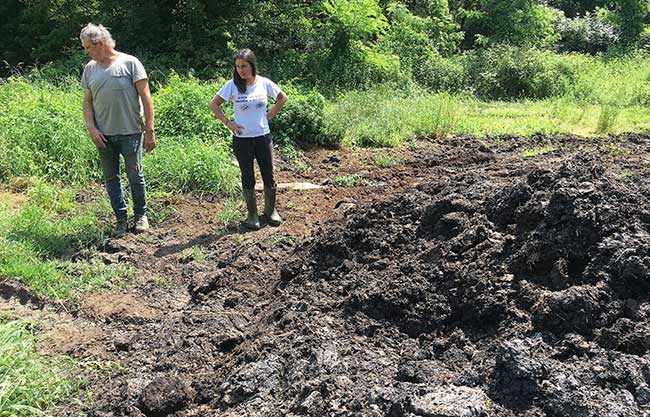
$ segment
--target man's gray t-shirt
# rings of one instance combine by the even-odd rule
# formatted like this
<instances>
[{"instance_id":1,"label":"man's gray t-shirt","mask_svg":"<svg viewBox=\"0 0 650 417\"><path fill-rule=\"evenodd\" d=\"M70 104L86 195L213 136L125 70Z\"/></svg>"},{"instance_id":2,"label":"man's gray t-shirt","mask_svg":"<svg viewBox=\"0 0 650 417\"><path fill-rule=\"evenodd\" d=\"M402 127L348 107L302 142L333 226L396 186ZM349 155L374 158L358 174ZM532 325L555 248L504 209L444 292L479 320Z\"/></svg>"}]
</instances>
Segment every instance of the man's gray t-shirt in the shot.
<instances>
[{"instance_id":1,"label":"man's gray t-shirt","mask_svg":"<svg viewBox=\"0 0 650 417\"><path fill-rule=\"evenodd\" d=\"M92 102L96 127L105 135L127 135L141 133L143 129L142 112L142 103L135 87L135 82L147 78L146 70L138 59L128 54L120 53L118 57L108 68L103 68L94 59L85 66L81 81L81 88L90 89L93 98Z\"/></svg>"}]
</instances>

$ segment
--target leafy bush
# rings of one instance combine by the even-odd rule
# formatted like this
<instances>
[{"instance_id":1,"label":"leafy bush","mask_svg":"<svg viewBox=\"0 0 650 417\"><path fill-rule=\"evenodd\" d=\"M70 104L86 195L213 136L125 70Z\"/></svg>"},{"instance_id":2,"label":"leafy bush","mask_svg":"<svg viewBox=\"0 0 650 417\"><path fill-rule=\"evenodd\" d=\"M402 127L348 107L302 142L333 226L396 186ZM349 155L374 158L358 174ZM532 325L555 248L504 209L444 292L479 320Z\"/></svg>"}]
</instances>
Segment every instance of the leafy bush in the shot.
<instances>
[{"instance_id":1,"label":"leafy bush","mask_svg":"<svg viewBox=\"0 0 650 417\"><path fill-rule=\"evenodd\" d=\"M212 113L208 107L210 101L223 85L223 79L212 83L201 82L191 76L184 80L173 71L169 76L168 85L158 90L154 97L155 102L157 134L163 136L171 136L179 138L187 138L195 136L199 136L212 139L225 138L230 135L228 130Z\"/></svg>"},{"instance_id":2,"label":"leafy bush","mask_svg":"<svg viewBox=\"0 0 650 417\"><path fill-rule=\"evenodd\" d=\"M282 144L288 144L298 142L311 143L326 146L337 146L336 138L328 137L325 132L323 114L325 106L325 99L321 94L314 90L303 93L297 88L290 84L283 86L283 90L288 95L289 100L282 110L276 117L271 120L270 126L274 139Z\"/></svg>"},{"instance_id":3,"label":"leafy bush","mask_svg":"<svg viewBox=\"0 0 650 417\"><path fill-rule=\"evenodd\" d=\"M484 98L497 99L529 98L538 99L562 95L569 91L572 84L577 75L576 70L572 65L561 57L550 52L536 49L521 48L505 45L499 45L486 50L471 52L467 54L465 62L468 80L474 87L477 95Z\"/></svg>"},{"instance_id":4,"label":"leafy bush","mask_svg":"<svg viewBox=\"0 0 650 417\"><path fill-rule=\"evenodd\" d=\"M403 81L408 77L401 72L400 60L398 56L364 44L359 41L351 41L348 50L335 52L327 47L311 53L305 57L305 69L303 77L306 83L313 86L326 95L336 95L340 90L361 89L366 89L380 83Z\"/></svg>"},{"instance_id":5,"label":"leafy bush","mask_svg":"<svg viewBox=\"0 0 650 417\"><path fill-rule=\"evenodd\" d=\"M466 92L471 92L472 88L468 79L468 75L464 63L463 55L446 58L440 57L434 57L420 63L413 67L413 77L415 82L434 91L456 93Z\"/></svg>"},{"instance_id":6,"label":"leafy bush","mask_svg":"<svg viewBox=\"0 0 650 417\"><path fill-rule=\"evenodd\" d=\"M441 17L431 16L422 17L413 15L403 4L393 2L389 4L387 8L390 26L381 43L388 47L391 51L399 56L401 63L411 67L420 63L422 59L439 54L448 55L455 51L463 35L459 30L459 26L454 22L448 12Z\"/></svg>"},{"instance_id":7,"label":"leafy bush","mask_svg":"<svg viewBox=\"0 0 650 417\"><path fill-rule=\"evenodd\" d=\"M639 38L639 40L638 44L640 49L647 52L650 52L650 25L647 25L644 29Z\"/></svg>"},{"instance_id":8,"label":"leafy bush","mask_svg":"<svg viewBox=\"0 0 650 417\"><path fill-rule=\"evenodd\" d=\"M644 30L644 23L650 13L650 3L646 0L606 0L606 4L609 12L607 18L611 20L620 34L621 40L625 45L633 46L636 44Z\"/></svg>"},{"instance_id":9,"label":"leafy bush","mask_svg":"<svg viewBox=\"0 0 650 417\"><path fill-rule=\"evenodd\" d=\"M471 8L471 4L466 8L460 7L457 14L462 23L461 29L465 32L464 46L468 47L481 46L476 44L478 40L487 40L487 44L506 43L519 46L547 47L554 44L558 36L553 24L557 17L557 12L535 0L479 0L475 6Z\"/></svg>"},{"instance_id":10,"label":"leafy bush","mask_svg":"<svg viewBox=\"0 0 650 417\"><path fill-rule=\"evenodd\" d=\"M317 39L309 52L305 57L305 64L302 73L309 83L325 93L335 93L342 88L367 88L377 83L397 80L401 77L399 57L388 50L377 45L389 26L377 0L328 0L323 3L323 22L314 34Z\"/></svg>"},{"instance_id":11,"label":"leafy bush","mask_svg":"<svg viewBox=\"0 0 650 417\"><path fill-rule=\"evenodd\" d=\"M618 41L619 37L613 25L601 16L597 14L588 13L583 17L577 17L572 19L560 18L557 23L557 28L561 38L559 45L560 50L572 52L584 52L592 54L599 52L606 51L610 46Z\"/></svg>"},{"instance_id":12,"label":"leafy bush","mask_svg":"<svg viewBox=\"0 0 650 417\"><path fill-rule=\"evenodd\" d=\"M438 57L442 55L449 55L455 51L463 36L457 24L453 22L447 8L441 6L439 12L441 16L430 16L422 17L411 14L407 7L399 3L390 3L387 8L388 17L390 22L390 27L380 42L380 46L400 57L400 70L404 73L411 73L414 81L429 86L436 86L440 84L432 69L438 61Z\"/></svg>"}]
</instances>

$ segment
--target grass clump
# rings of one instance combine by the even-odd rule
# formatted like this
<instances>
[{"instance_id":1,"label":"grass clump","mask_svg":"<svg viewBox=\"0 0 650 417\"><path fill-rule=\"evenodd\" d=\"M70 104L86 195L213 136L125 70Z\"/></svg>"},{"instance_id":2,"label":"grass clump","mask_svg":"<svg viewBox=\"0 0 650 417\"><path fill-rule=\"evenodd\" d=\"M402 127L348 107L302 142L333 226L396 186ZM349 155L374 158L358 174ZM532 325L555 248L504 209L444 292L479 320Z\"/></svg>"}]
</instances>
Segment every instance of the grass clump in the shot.
<instances>
[{"instance_id":1,"label":"grass clump","mask_svg":"<svg viewBox=\"0 0 650 417\"><path fill-rule=\"evenodd\" d=\"M82 382L77 378L71 376L76 365L69 359L44 357L38 353L36 340L25 322L17 321L0 322L0 416L24 417L38 415L47 415L47 409L55 403L62 400L78 390Z\"/></svg>"},{"instance_id":2,"label":"grass clump","mask_svg":"<svg viewBox=\"0 0 650 417\"><path fill-rule=\"evenodd\" d=\"M196 136L191 138L179 138L163 137L159 139L157 149L146 158L143 162L147 182L154 189L171 192L182 193L194 191L199 191L230 195L236 192L239 185L239 168L232 163L233 159L229 150L229 140L218 140Z\"/></svg>"},{"instance_id":3,"label":"grass clump","mask_svg":"<svg viewBox=\"0 0 650 417\"><path fill-rule=\"evenodd\" d=\"M29 198L24 206L16 210L0 207L0 276L20 278L24 283L39 293L49 297L68 298L80 292L93 291L117 284L128 278L132 273L131 268L124 265L105 265L101 263L91 263L77 262L70 260L75 254L90 258L94 248L104 240L104 229L99 219L104 214L93 211L86 211L79 208L71 201L71 190L53 191L49 198L44 198L42 190L48 186L38 182L26 191Z\"/></svg>"},{"instance_id":4,"label":"grass clump","mask_svg":"<svg viewBox=\"0 0 650 417\"><path fill-rule=\"evenodd\" d=\"M615 124L618 117L619 111L616 107L608 105L604 105L601 109L596 129L596 133L600 134L609 132L613 130Z\"/></svg>"},{"instance_id":5,"label":"grass clump","mask_svg":"<svg viewBox=\"0 0 650 417\"><path fill-rule=\"evenodd\" d=\"M225 229L236 228L238 225L243 212L243 208L240 197L239 199L234 197L225 199L222 209L218 211L216 215L216 219L217 223L221 225Z\"/></svg>"},{"instance_id":6,"label":"grass clump","mask_svg":"<svg viewBox=\"0 0 650 417\"><path fill-rule=\"evenodd\" d=\"M0 179L7 179L12 176L35 176L52 180L60 180L67 183L78 184L93 178L98 179L100 175L99 162L95 149L86 132L82 112L82 92L80 88L58 87L42 82L30 82L22 78L10 78L0 83L0 150Z\"/></svg>"},{"instance_id":7,"label":"grass clump","mask_svg":"<svg viewBox=\"0 0 650 417\"><path fill-rule=\"evenodd\" d=\"M398 158L384 153L379 153L374 156L373 160L373 164L381 168L389 168L397 165L402 161Z\"/></svg>"},{"instance_id":8,"label":"grass clump","mask_svg":"<svg viewBox=\"0 0 650 417\"><path fill-rule=\"evenodd\" d=\"M352 187L358 185L362 180L363 182L363 177L359 174L349 174L351 175L335 176L334 182L337 186L344 187Z\"/></svg>"}]
</instances>

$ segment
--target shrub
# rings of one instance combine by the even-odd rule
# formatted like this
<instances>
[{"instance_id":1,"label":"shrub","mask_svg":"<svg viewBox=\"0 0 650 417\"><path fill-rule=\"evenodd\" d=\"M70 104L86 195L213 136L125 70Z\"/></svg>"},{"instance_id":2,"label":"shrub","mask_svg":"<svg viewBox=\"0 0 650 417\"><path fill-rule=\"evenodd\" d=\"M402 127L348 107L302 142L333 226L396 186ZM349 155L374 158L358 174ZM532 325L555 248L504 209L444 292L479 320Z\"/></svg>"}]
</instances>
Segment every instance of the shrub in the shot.
<instances>
[{"instance_id":1,"label":"shrub","mask_svg":"<svg viewBox=\"0 0 650 417\"><path fill-rule=\"evenodd\" d=\"M471 92L472 88L467 79L468 74L464 65L462 56L454 56L448 58L434 57L418 64L413 67L413 77L415 82L434 91L456 93L467 92Z\"/></svg>"},{"instance_id":2,"label":"shrub","mask_svg":"<svg viewBox=\"0 0 650 417\"><path fill-rule=\"evenodd\" d=\"M557 23L557 29L560 34L561 38L559 45L560 50L571 52L584 52L594 54L597 52L606 51L610 46L618 41L619 37L613 25L601 16L597 14L588 13L583 17L577 17L572 19L560 18Z\"/></svg>"},{"instance_id":3,"label":"shrub","mask_svg":"<svg viewBox=\"0 0 650 417\"><path fill-rule=\"evenodd\" d=\"M168 85L158 90L154 97L156 113L157 134L161 136L173 136L181 139L196 136L213 139L229 137L230 133L208 108L208 104L224 83L222 79L212 83L201 82L191 76L184 80L173 71L169 77ZM225 106L226 111L233 111Z\"/></svg>"},{"instance_id":4,"label":"shrub","mask_svg":"<svg viewBox=\"0 0 650 417\"><path fill-rule=\"evenodd\" d=\"M639 48L647 52L650 52L650 25L646 25L646 26L643 31L639 37L639 43L638 41Z\"/></svg>"},{"instance_id":5,"label":"shrub","mask_svg":"<svg viewBox=\"0 0 650 417\"><path fill-rule=\"evenodd\" d=\"M474 85L478 96L490 99L515 99L522 98L541 99L549 97L562 95L568 91L577 75L576 69L559 56L547 51L503 45L499 45L485 50L469 52L465 60L466 69L470 83Z\"/></svg>"},{"instance_id":6,"label":"shrub","mask_svg":"<svg viewBox=\"0 0 650 417\"><path fill-rule=\"evenodd\" d=\"M327 136L324 130L324 124L323 113L325 106L325 98L319 93L313 90L303 93L300 90L289 83L282 88L288 96L289 100L282 110L275 118L271 120L271 129L274 139L281 144L289 144L297 142L303 142L316 144L330 147L338 145L336 139Z\"/></svg>"},{"instance_id":7,"label":"shrub","mask_svg":"<svg viewBox=\"0 0 650 417\"><path fill-rule=\"evenodd\" d=\"M464 44L469 47L477 46L477 40L487 40L488 44L506 43L519 46L526 46L547 47L555 43L558 36L553 24L557 16L557 12L535 0L480 0L476 8L469 6L467 10L461 6L458 11L458 18L463 22L462 29L465 34Z\"/></svg>"},{"instance_id":8,"label":"shrub","mask_svg":"<svg viewBox=\"0 0 650 417\"><path fill-rule=\"evenodd\" d=\"M411 14L407 7L399 3L390 3L387 8L390 26L382 41L391 51L399 56L402 63L410 67L421 63L422 59L432 55L448 55L454 52L462 39L463 35L459 30L459 26L453 21L447 10L441 17L433 16L422 17Z\"/></svg>"}]
</instances>

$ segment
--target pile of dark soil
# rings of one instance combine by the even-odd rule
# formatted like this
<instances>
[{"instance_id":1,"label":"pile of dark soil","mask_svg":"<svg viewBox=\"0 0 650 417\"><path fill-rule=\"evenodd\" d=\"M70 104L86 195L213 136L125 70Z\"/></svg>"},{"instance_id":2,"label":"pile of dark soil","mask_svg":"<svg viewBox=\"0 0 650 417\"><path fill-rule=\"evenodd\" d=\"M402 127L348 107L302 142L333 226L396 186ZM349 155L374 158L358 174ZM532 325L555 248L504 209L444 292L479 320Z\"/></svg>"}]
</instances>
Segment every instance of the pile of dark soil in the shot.
<instances>
[{"instance_id":1,"label":"pile of dark soil","mask_svg":"<svg viewBox=\"0 0 650 417\"><path fill-rule=\"evenodd\" d=\"M352 213L345 221L321 229L297 249L291 261L282 270L280 283L256 328L218 371L210 406L230 415L391 416L635 416L649 415L650 397L650 330L648 292L650 285L650 191L644 186L610 176L599 159L583 152L554 169L535 168L521 181L505 185L489 180L479 171L451 175Z\"/></svg>"},{"instance_id":2,"label":"pile of dark soil","mask_svg":"<svg viewBox=\"0 0 650 417\"><path fill-rule=\"evenodd\" d=\"M266 229L232 239L208 235L185 242L178 232L161 227L155 246L145 256L137 241L117 242L112 251L134 255L149 273L166 274L171 280L168 288L149 281L134 288L129 300L144 300L151 311L123 308L114 314L99 314L108 352L121 367L91 386L93 401L82 409L91 417L297 416L572 417L650 416L650 183L645 161L648 138L636 135L599 141L580 138L499 138L482 141L459 138L442 142L425 142L403 166L371 177L377 186L349 190L324 188L321 194L292 194L293 216L277 230ZM521 158L521 148L550 143L560 151L532 159ZM205 250L207 263L195 263L180 251L199 242ZM402 190L385 200L355 207L355 202L391 192L396 183ZM300 244L286 237L306 224L312 234ZM359 166L358 157L340 163L352 172ZM76 417L78 408L70 407L63 415ZM327 165L313 177L331 175ZM195 206L183 219L202 213ZM205 231L202 219L195 230Z\"/></svg>"}]
</instances>

